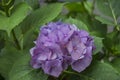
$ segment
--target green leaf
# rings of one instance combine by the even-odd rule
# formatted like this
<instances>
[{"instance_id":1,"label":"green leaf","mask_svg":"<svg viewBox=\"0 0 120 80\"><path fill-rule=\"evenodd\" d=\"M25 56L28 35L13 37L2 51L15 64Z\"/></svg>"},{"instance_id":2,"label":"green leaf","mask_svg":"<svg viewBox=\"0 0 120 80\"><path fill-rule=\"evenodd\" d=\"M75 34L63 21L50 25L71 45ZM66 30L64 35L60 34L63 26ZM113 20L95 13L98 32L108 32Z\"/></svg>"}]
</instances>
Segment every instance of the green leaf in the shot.
<instances>
[{"instance_id":1,"label":"green leaf","mask_svg":"<svg viewBox=\"0 0 120 80\"><path fill-rule=\"evenodd\" d=\"M8 73L9 73L12 67L14 62L18 59L21 54L20 55L20 51L16 50L13 46L9 47L5 47L4 50L3 48L0 54L0 72L6 79L8 77Z\"/></svg>"},{"instance_id":2,"label":"green leaf","mask_svg":"<svg viewBox=\"0 0 120 80\"><path fill-rule=\"evenodd\" d=\"M96 44L94 44L96 48L93 53L93 55L94 55L99 52L102 51L103 45L102 41L103 39L104 38L96 37L94 35L94 43Z\"/></svg>"},{"instance_id":3,"label":"green leaf","mask_svg":"<svg viewBox=\"0 0 120 80\"><path fill-rule=\"evenodd\" d=\"M20 49L23 50L23 40L24 40L21 27L19 25L14 28L14 32L15 34L14 35L16 38L18 42ZM11 37L13 38L12 42L13 40L14 42L14 38L12 34ZM16 43L15 42L15 44L16 44Z\"/></svg>"},{"instance_id":4,"label":"green leaf","mask_svg":"<svg viewBox=\"0 0 120 80\"><path fill-rule=\"evenodd\" d=\"M37 28L39 30L38 28L40 28L38 27L46 23L47 23L52 20L56 18L58 16L62 9L64 4L62 3L55 3L53 4L46 5L36 10L29 15L24 21L21 25L23 29L23 32L25 32L31 28L32 27L33 28Z\"/></svg>"},{"instance_id":5,"label":"green leaf","mask_svg":"<svg viewBox=\"0 0 120 80\"><path fill-rule=\"evenodd\" d=\"M120 47L120 32L118 31L114 31L108 34L107 35L105 39L103 41L105 48L108 49L109 53L109 54L120 55L120 49L119 51Z\"/></svg>"},{"instance_id":6,"label":"green leaf","mask_svg":"<svg viewBox=\"0 0 120 80\"><path fill-rule=\"evenodd\" d=\"M91 23L88 25L88 26L92 35L104 38L106 36L107 32L107 28L106 24L100 24L102 23L95 19L93 20L90 21L92 22L88 21L89 22Z\"/></svg>"},{"instance_id":7,"label":"green leaf","mask_svg":"<svg viewBox=\"0 0 120 80\"><path fill-rule=\"evenodd\" d=\"M11 30L15 27L21 22L22 22L25 17L29 14L29 12L31 9L28 5L24 3L21 3L17 5L14 10L11 16L9 17L4 16L0 14L0 30L4 30L7 31L8 35L10 35Z\"/></svg>"},{"instance_id":8,"label":"green leaf","mask_svg":"<svg viewBox=\"0 0 120 80\"><path fill-rule=\"evenodd\" d=\"M21 57L16 61L11 70L9 74L9 80L47 80L48 76L45 74L40 70L36 70L31 67L30 62L30 54L28 52L24 52L25 55Z\"/></svg>"},{"instance_id":9,"label":"green leaf","mask_svg":"<svg viewBox=\"0 0 120 80\"><path fill-rule=\"evenodd\" d=\"M24 49L29 49L35 45L33 41L36 40L36 39L38 35L35 35L35 34L32 29L30 30L23 36L24 40L23 41L23 45ZM28 41L28 39L29 39L29 40Z\"/></svg>"},{"instance_id":10,"label":"green leaf","mask_svg":"<svg viewBox=\"0 0 120 80\"><path fill-rule=\"evenodd\" d=\"M113 67L119 71L120 74L120 57L118 57L114 59L111 63Z\"/></svg>"},{"instance_id":11,"label":"green leaf","mask_svg":"<svg viewBox=\"0 0 120 80\"><path fill-rule=\"evenodd\" d=\"M86 9L89 13L90 14L92 15L93 6L92 2L88 1L84 2L84 5Z\"/></svg>"},{"instance_id":12,"label":"green leaf","mask_svg":"<svg viewBox=\"0 0 120 80\"><path fill-rule=\"evenodd\" d=\"M40 8L39 7L39 0L15 0L15 4L18 4L22 2L25 2L29 5L34 9Z\"/></svg>"},{"instance_id":13,"label":"green leaf","mask_svg":"<svg viewBox=\"0 0 120 80\"><path fill-rule=\"evenodd\" d=\"M104 24L113 25L114 27L113 23L114 25L114 22L105 18L98 16L95 17L95 18Z\"/></svg>"},{"instance_id":14,"label":"green leaf","mask_svg":"<svg viewBox=\"0 0 120 80\"><path fill-rule=\"evenodd\" d=\"M66 74L67 72L66 76L68 80L119 80L120 78L120 73L111 65L107 63L98 61L93 61L91 65L84 71L80 73L72 72L67 71Z\"/></svg>"},{"instance_id":15,"label":"green leaf","mask_svg":"<svg viewBox=\"0 0 120 80\"><path fill-rule=\"evenodd\" d=\"M115 26L118 25L117 19L118 19L118 17L120 16L119 6L120 7L119 3L120 4L120 0L96 0L97 3L96 4L97 5L97 9L100 10L98 11L99 13L97 13L99 15L99 17L101 17L101 19L100 18L96 18L102 22L108 24L108 22L114 21L110 24L115 25ZM104 18L102 19L102 18ZM100 11L100 12L99 11ZM105 19L105 20L104 20ZM107 22L106 21L107 21Z\"/></svg>"},{"instance_id":16,"label":"green leaf","mask_svg":"<svg viewBox=\"0 0 120 80\"><path fill-rule=\"evenodd\" d=\"M81 21L76 19L70 18L68 19L66 19L65 22L67 23L76 25L78 28L84 30L89 31L86 25Z\"/></svg>"},{"instance_id":17,"label":"green leaf","mask_svg":"<svg viewBox=\"0 0 120 80\"><path fill-rule=\"evenodd\" d=\"M89 69L88 67L83 73L85 75L95 80L119 80L120 79L120 75L116 69L114 68L109 64L102 62L100 62L96 61L92 63L90 67L89 65Z\"/></svg>"}]
</instances>

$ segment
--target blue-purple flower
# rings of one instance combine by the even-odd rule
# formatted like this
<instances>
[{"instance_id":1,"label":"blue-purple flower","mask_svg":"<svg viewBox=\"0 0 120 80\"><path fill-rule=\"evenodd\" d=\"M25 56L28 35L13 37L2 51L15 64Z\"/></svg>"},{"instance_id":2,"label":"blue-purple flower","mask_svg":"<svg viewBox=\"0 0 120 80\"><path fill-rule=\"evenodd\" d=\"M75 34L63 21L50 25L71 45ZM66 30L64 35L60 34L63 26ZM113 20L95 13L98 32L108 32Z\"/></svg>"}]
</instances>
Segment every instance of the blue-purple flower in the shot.
<instances>
[{"instance_id":1,"label":"blue-purple flower","mask_svg":"<svg viewBox=\"0 0 120 80\"><path fill-rule=\"evenodd\" d=\"M40 33L36 41L35 42L36 45L30 51L32 57L31 62L32 67L36 69L41 68L42 68L45 73L53 76L57 77L65 70L71 65L72 69L78 72L80 72L84 70L84 69L90 65L92 58L92 53L94 45L93 43L93 39L90 35L89 37L89 33L83 30L79 30L75 25L68 24L60 22L56 22L54 23L52 22L48 24L43 26L40 30Z\"/></svg>"}]
</instances>

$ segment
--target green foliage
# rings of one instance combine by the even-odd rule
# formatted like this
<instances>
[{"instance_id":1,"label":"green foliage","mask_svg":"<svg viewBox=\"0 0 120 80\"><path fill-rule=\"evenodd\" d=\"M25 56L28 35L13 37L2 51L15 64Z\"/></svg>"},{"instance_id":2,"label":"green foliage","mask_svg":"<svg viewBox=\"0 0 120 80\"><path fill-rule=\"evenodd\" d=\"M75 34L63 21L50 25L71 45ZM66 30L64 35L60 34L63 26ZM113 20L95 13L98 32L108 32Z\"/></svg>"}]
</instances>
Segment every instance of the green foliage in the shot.
<instances>
[{"instance_id":1,"label":"green foliage","mask_svg":"<svg viewBox=\"0 0 120 80\"><path fill-rule=\"evenodd\" d=\"M98 16L95 17L95 18L100 21L104 24L113 25L114 27L114 25L113 21L108 20L108 19Z\"/></svg>"},{"instance_id":2,"label":"green foliage","mask_svg":"<svg viewBox=\"0 0 120 80\"><path fill-rule=\"evenodd\" d=\"M23 27L23 32L26 32L26 29L28 30L32 27L34 27L35 28L36 26L39 31L38 27L52 20L58 16L62 9L63 5L62 3L54 3L56 4L52 4L44 6L36 10L29 15L24 21L21 26ZM25 26L26 28L24 28Z\"/></svg>"},{"instance_id":3,"label":"green foliage","mask_svg":"<svg viewBox=\"0 0 120 80\"><path fill-rule=\"evenodd\" d=\"M15 4L18 4L22 2L25 2L29 5L34 9L40 8L39 7L39 0L15 0Z\"/></svg>"},{"instance_id":4,"label":"green foliage","mask_svg":"<svg viewBox=\"0 0 120 80\"><path fill-rule=\"evenodd\" d=\"M88 1L87 1L83 3L85 4L84 5L89 14L91 14L92 16L93 7L92 3Z\"/></svg>"},{"instance_id":5,"label":"green foliage","mask_svg":"<svg viewBox=\"0 0 120 80\"><path fill-rule=\"evenodd\" d=\"M41 71L36 70L31 67L30 64L30 55L28 51L30 50L25 51L21 51L14 49L16 48L10 47L12 48L6 47L8 48L4 48L0 54L0 65L1 63L0 68L0 72L6 79L11 80L34 80L32 79L39 80L47 80L47 78L48 76Z\"/></svg>"},{"instance_id":6,"label":"green foliage","mask_svg":"<svg viewBox=\"0 0 120 80\"><path fill-rule=\"evenodd\" d=\"M7 47L3 49L2 50L0 54L0 72L4 77L8 78L8 74L10 71L12 67L14 62L18 59L21 54L19 51L17 51L13 46L11 47Z\"/></svg>"},{"instance_id":7,"label":"green foliage","mask_svg":"<svg viewBox=\"0 0 120 80\"><path fill-rule=\"evenodd\" d=\"M64 1L56 0L46 0L46 3L39 4L39 0L0 0L0 80L4 78L6 80L120 80L120 48L120 23L119 19L120 15L120 0L62 0ZM34 41L35 41L38 35L40 27L50 22L55 21L55 22L60 20L68 24L72 24L76 25L79 29L88 31L91 36L93 36L94 42L96 48L93 52L93 58L92 62L88 68L80 73L74 72L75 71L69 72L72 70L65 71L57 78L50 76L46 75L41 69L33 69L30 64L30 58L31 60L29 49L34 46L33 40ZM108 28L109 26L113 27L113 30L109 30ZM63 2L64 3L59 3L59 2ZM75 2L78 1L80 2ZM52 3L55 2L57 3Z\"/></svg>"},{"instance_id":8,"label":"green foliage","mask_svg":"<svg viewBox=\"0 0 120 80\"><path fill-rule=\"evenodd\" d=\"M119 51L120 47L120 32L119 31L115 31L110 33L109 33L103 41L105 46L108 50L108 52L112 53L110 54L119 55L120 53L120 49Z\"/></svg>"},{"instance_id":9,"label":"green foliage","mask_svg":"<svg viewBox=\"0 0 120 80\"><path fill-rule=\"evenodd\" d=\"M7 31L7 32L10 37L10 34L11 30L15 27L21 22L22 22L24 18L28 15L31 9L32 8L28 7L30 6L24 3L20 3L22 4L18 4L15 8L11 16L10 17L6 17L6 16L0 14L0 22L1 22L0 26L0 30L4 30Z\"/></svg>"},{"instance_id":10,"label":"green foliage","mask_svg":"<svg viewBox=\"0 0 120 80\"><path fill-rule=\"evenodd\" d=\"M49 77L41 72L43 71L39 71L34 69L30 66L30 56L29 52L25 52L27 51L23 52L24 54L25 55L21 57L16 61L15 62L10 72L9 73L9 80L47 80L47 77Z\"/></svg>"},{"instance_id":11,"label":"green foliage","mask_svg":"<svg viewBox=\"0 0 120 80\"><path fill-rule=\"evenodd\" d=\"M120 15L119 6L120 8L120 1L118 0L96 0L97 4L96 3L97 7L97 8L100 12L98 15L100 16L95 18L101 21L101 22L107 24L111 25L111 24L115 26L119 25L118 24L118 21L117 20Z\"/></svg>"},{"instance_id":12,"label":"green foliage","mask_svg":"<svg viewBox=\"0 0 120 80\"><path fill-rule=\"evenodd\" d=\"M102 62L101 62L96 61L92 63L90 67L86 69L83 73L84 75L88 76L94 80L119 80L120 79L120 75L117 70L110 65L110 64Z\"/></svg>"},{"instance_id":13,"label":"green foliage","mask_svg":"<svg viewBox=\"0 0 120 80\"><path fill-rule=\"evenodd\" d=\"M89 66L86 70L81 73L72 72L72 74L69 74L70 72L68 73L67 77L68 75L68 80L119 80L120 76L120 74L115 68L110 65L110 64L98 61L94 61L91 65L92 66Z\"/></svg>"},{"instance_id":14,"label":"green foliage","mask_svg":"<svg viewBox=\"0 0 120 80\"><path fill-rule=\"evenodd\" d=\"M118 71L119 71L120 74L120 57L118 57L114 59L113 60L111 63L114 68Z\"/></svg>"},{"instance_id":15,"label":"green foliage","mask_svg":"<svg viewBox=\"0 0 120 80\"><path fill-rule=\"evenodd\" d=\"M93 10L93 6L92 3L85 1L84 3L82 2L74 3L76 2L72 3L69 3L65 5L69 11L67 15L70 17L76 18L76 19L81 21L86 25L87 25L88 30L92 33L91 34L96 36L103 37L106 35L107 29L106 25L105 24L101 24L101 22L100 22L94 18ZM90 6L89 8L88 10L88 6Z\"/></svg>"}]
</instances>

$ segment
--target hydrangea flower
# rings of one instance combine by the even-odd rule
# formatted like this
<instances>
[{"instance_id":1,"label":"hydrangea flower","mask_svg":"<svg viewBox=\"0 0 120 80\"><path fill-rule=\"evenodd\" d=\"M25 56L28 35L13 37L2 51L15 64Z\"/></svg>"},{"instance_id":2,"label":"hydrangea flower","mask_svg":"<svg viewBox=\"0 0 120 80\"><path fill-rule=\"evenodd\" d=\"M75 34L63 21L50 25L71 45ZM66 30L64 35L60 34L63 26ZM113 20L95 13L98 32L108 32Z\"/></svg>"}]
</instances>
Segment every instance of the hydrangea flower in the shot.
<instances>
[{"instance_id":1,"label":"hydrangea flower","mask_svg":"<svg viewBox=\"0 0 120 80\"><path fill-rule=\"evenodd\" d=\"M94 45L93 43L93 39L90 35L89 37L89 33L83 30L79 30L75 25L68 24L60 22L52 22L48 24L43 26L40 30L40 33L36 41L35 42L35 47L34 47L30 50L31 56L31 64L33 68L37 69L42 68L45 73L53 76L57 77L65 70L71 65L72 69L78 72L80 72L84 70L84 69L90 65L92 58L92 53Z\"/></svg>"}]
</instances>

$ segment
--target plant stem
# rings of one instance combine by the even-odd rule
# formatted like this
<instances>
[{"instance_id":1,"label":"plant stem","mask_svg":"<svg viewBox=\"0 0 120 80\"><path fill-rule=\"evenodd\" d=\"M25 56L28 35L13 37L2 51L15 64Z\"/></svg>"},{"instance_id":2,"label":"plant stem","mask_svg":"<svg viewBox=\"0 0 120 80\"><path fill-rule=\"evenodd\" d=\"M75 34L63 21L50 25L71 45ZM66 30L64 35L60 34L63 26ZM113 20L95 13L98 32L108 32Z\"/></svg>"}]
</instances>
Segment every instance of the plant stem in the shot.
<instances>
[{"instance_id":1,"label":"plant stem","mask_svg":"<svg viewBox=\"0 0 120 80\"><path fill-rule=\"evenodd\" d=\"M17 48L20 50L21 48L19 44L19 42L16 37L14 30L13 28L12 33L14 40L15 43Z\"/></svg>"}]
</instances>

